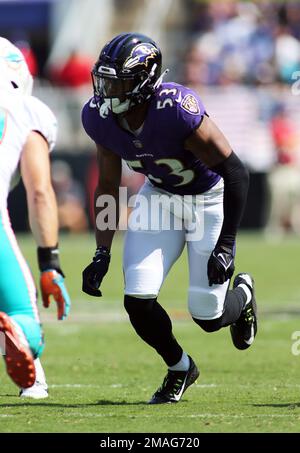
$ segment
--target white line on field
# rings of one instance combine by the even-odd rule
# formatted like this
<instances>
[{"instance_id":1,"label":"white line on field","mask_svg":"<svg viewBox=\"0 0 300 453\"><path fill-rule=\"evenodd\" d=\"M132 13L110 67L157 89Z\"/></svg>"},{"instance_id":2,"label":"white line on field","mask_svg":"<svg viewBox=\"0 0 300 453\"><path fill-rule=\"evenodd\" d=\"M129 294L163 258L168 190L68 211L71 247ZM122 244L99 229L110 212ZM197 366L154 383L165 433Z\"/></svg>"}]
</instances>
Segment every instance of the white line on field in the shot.
<instances>
[{"instance_id":1,"label":"white line on field","mask_svg":"<svg viewBox=\"0 0 300 453\"><path fill-rule=\"evenodd\" d=\"M49 388L102 388L106 386L104 385L90 384L72 384L68 383L66 384L53 384L49 385ZM194 384L193 387L202 388L211 388L220 387L220 385L214 384ZM120 383L115 383L117 384L110 384L109 387L112 388L120 388L124 387L124 385Z\"/></svg>"},{"instance_id":2,"label":"white line on field","mask_svg":"<svg viewBox=\"0 0 300 453\"><path fill-rule=\"evenodd\" d=\"M0 418L14 417L14 415L4 414L0 414Z\"/></svg>"},{"instance_id":3,"label":"white line on field","mask_svg":"<svg viewBox=\"0 0 300 453\"><path fill-rule=\"evenodd\" d=\"M73 305L77 304L82 307L84 302L86 303L87 311L75 311L70 313L66 326L70 326L69 322L76 323L97 323L120 322L129 322L127 314L121 307L120 302L112 301L112 305L117 305L113 309L103 306L101 310L100 308L94 312L88 309L88 303L84 300L76 300ZM268 315L269 319L272 316L272 320L281 319L289 320L290 319L300 315L299 305L297 308L296 305L284 306L282 302L283 309L281 306L275 307L268 306L260 310L261 315ZM182 308L172 308L167 310L174 321L190 321L191 319L190 315L185 307L185 303L183 300L181 304ZM57 324L56 316L54 312L50 313L40 309L41 318L43 323L53 323Z\"/></svg>"},{"instance_id":4,"label":"white line on field","mask_svg":"<svg viewBox=\"0 0 300 453\"><path fill-rule=\"evenodd\" d=\"M124 322L128 321L128 316L120 311L121 312L115 311L103 311L102 313L98 312L94 313L85 312L87 313L71 313L68 318L67 323L63 324L66 328L70 327L70 323L99 323L120 322ZM42 323L53 323L57 329L58 323L55 314L47 314L40 312ZM65 335L72 333L69 329Z\"/></svg>"},{"instance_id":5,"label":"white line on field","mask_svg":"<svg viewBox=\"0 0 300 453\"><path fill-rule=\"evenodd\" d=\"M53 384L48 386L50 387L48 388L101 388L101 386L100 385L86 384Z\"/></svg>"},{"instance_id":6,"label":"white line on field","mask_svg":"<svg viewBox=\"0 0 300 453\"><path fill-rule=\"evenodd\" d=\"M105 387L103 385L91 384L52 384L48 386L50 387L48 388L101 388ZM123 384L119 383L115 384L108 385L110 386L108 387L115 388L119 388L123 387Z\"/></svg>"},{"instance_id":7,"label":"white line on field","mask_svg":"<svg viewBox=\"0 0 300 453\"><path fill-rule=\"evenodd\" d=\"M88 388L101 389L109 387L110 388L123 388L128 386L121 383L109 384L82 384L78 383L78 384L67 383L65 384L50 384L48 388L77 389L84 389ZM271 384L267 385L263 384L258 384L255 386L261 389L274 390L282 390L286 388L299 388L300 384ZM192 388L207 389L222 388L224 389L232 386L229 384L221 384L209 383L207 384L193 384ZM250 386L246 384L235 384L236 388L246 389ZM143 390L147 391L151 386L144 387L143 385Z\"/></svg>"}]
</instances>

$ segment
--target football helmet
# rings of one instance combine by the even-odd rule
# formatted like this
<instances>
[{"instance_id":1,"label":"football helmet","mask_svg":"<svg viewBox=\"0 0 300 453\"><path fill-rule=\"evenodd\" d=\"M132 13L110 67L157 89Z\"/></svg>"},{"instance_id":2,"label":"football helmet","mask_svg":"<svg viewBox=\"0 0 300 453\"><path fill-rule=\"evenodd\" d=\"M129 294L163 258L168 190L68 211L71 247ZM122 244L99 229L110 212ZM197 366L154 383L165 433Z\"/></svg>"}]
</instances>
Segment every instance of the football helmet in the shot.
<instances>
[{"instance_id":1,"label":"football helmet","mask_svg":"<svg viewBox=\"0 0 300 453\"><path fill-rule=\"evenodd\" d=\"M21 51L7 39L0 37L0 65L1 69L0 74L0 86L7 89L18 89L22 95L31 95L33 86L33 80L24 57Z\"/></svg>"},{"instance_id":2,"label":"football helmet","mask_svg":"<svg viewBox=\"0 0 300 453\"><path fill-rule=\"evenodd\" d=\"M137 105L145 102L153 94L160 84L165 73L161 75L161 66L162 58L160 49L152 39L144 35L136 33L122 33L114 38L104 46L97 61L94 66L92 73L95 103L99 111L103 103L115 114L120 114L125 112Z\"/></svg>"}]
</instances>

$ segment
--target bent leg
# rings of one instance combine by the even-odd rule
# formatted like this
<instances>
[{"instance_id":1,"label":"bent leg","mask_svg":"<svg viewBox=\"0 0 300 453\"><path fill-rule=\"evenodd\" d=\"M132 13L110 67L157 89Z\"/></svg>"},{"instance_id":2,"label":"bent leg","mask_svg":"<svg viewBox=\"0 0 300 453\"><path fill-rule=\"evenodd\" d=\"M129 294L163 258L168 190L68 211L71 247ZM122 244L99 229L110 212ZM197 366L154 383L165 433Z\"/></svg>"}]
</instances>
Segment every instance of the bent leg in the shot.
<instances>
[{"instance_id":1,"label":"bent leg","mask_svg":"<svg viewBox=\"0 0 300 453\"><path fill-rule=\"evenodd\" d=\"M240 288L236 288L233 290L229 290L225 298L223 312L221 316L217 318L209 319L201 319L193 317L193 319L204 331L209 332L213 332L230 325L237 321L240 317L242 311L245 305L247 298L244 291Z\"/></svg>"},{"instance_id":2,"label":"bent leg","mask_svg":"<svg viewBox=\"0 0 300 453\"><path fill-rule=\"evenodd\" d=\"M166 312L157 301L157 297L163 282L171 267L181 254L185 244L185 234L183 230L150 230L144 229L142 230L128 230L125 240L123 265L125 282L125 296L124 305L133 326L139 336L160 354L168 366L173 366L181 360L182 350L173 335L171 320Z\"/></svg>"},{"instance_id":3,"label":"bent leg","mask_svg":"<svg viewBox=\"0 0 300 453\"><path fill-rule=\"evenodd\" d=\"M124 305L130 319L132 325L139 336L149 345L154 348L163 359L168 366L172 366L180 361L183 351L181 347L177 342L172 332L172 323L167 313L157 301L156 299L141 299L131 296L125 295L124 301Z\"/></svg>"},{"instance_id":4,"label":"bent leg","mask_svg":"<svg viewBox=\"0 0 300 453\"><path fill-rule=\"evenodd\" d=\"M38 357L42 352L44 345L43 337L36 301L36 290L31 273L25 260L18 246L16 239L12 230L7 212L3 209L0 214L0 242L1 246L0 261L0 311L5 313L15 322L19 325L24 333L34 357Z\"/></svg>"},{"instance_id":5,"label":"bent leg","mask_svg":"<svg viewBox=\"0 0 300 453\"><path fill-rule=\"evenodd\" d=\"M223 221L223 192L222 185L219 184L202 196L202 202L193 207L198 213L198 218L203 221L202 237L196 241L189 241L187 246L188 248L190 281L188 302L190 314L195 322L208 332L212 332L229 325L238 320L248 297L240 287L233 290L229 290L229 280L220 285L216 284L209 286L207 271L207 266L208 260L217 243L222 225Z\"/></svg>"}]
</instances>

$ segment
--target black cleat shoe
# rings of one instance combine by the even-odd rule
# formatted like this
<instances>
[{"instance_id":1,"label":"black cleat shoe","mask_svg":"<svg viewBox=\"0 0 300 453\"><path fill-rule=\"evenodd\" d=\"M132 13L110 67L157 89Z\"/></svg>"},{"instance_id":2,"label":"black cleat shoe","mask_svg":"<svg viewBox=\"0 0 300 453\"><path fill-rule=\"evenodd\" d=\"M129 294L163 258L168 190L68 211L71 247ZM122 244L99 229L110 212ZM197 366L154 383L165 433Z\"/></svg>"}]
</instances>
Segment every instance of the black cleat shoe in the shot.
<instances>
[{"instance_id":1,"label":"black cleat shoe","mask_svg":"<svg viewBox=\"0 0 300 453\"><path fill-rule=\"evenodd\" d=\"M255 338L257 331L257 307L255 298L254 285L254 281L252 277L248 274L244 273L239 273L235 278L233 284L233 288L237 288L236 287L241 284L245 284L250 290L252 295L250 302L246 304L238 320L230 326L230 330L232 339L234 345L237 349L242 350L249 348L252 344Z\"/></svg>"},{"instance_id":2,"label":"black cleat shoe","mask_svg":"<svg viewBox=\"0 0 300 453\"><path fill-rule=\"evenodd\" d=\"M169 370L160 388L154 394L148 404L156 404L175 403L179 401L187 388L194 383L200 374L195 364L189 355L190 362L190 366L188 371L175 371Z\"/></svg>"}]
</instances>

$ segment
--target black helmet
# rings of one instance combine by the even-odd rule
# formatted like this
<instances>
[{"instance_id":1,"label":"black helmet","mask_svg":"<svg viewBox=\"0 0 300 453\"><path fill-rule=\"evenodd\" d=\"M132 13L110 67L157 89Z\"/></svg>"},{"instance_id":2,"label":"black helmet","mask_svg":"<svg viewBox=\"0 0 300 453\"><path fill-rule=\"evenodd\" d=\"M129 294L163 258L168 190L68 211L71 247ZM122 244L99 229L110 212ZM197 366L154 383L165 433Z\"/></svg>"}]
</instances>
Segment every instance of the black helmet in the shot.
<instances>
[{"instance_id":1,"label":"black helmet","mask_svg":"<svg viewBox=\"0 0 300 453\"><path fill-rule=\"evenodd\" d=\"M116 115L127 111L133 107L146 101L155 91L160 84L162 79L161 72L161 62L162 58L160 49L152 39L144 35L136 33L123 33L114 38L104 46L96 63L92 71L95 100L98 109L103 101Z\"/></svg>"}]
</instances>

